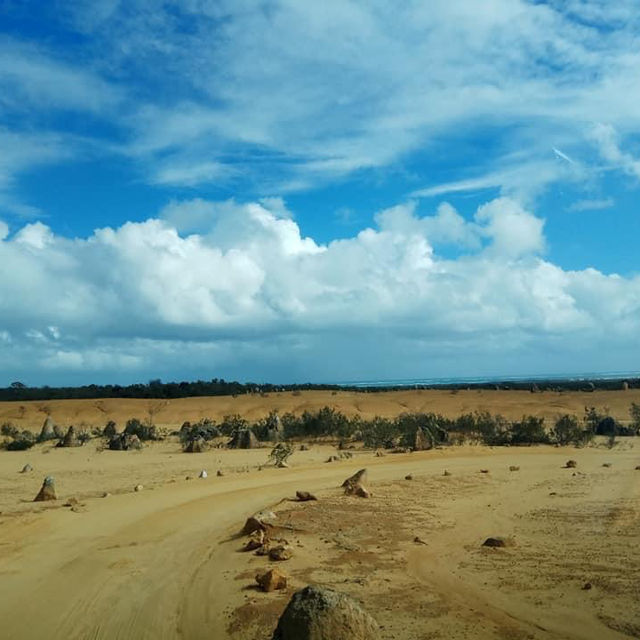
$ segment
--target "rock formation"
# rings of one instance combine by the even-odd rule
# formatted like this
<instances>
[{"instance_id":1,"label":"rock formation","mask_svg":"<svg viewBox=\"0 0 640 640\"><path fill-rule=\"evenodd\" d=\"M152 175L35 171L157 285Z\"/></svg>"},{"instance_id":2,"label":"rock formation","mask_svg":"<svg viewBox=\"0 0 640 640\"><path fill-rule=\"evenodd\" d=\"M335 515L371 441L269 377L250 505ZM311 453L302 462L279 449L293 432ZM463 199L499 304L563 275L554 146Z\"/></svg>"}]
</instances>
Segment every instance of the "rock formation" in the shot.
<instances>
[{"instance_id":1,"label":"rock formation","mask_svg":"<svg viewBox=\"0 0 640 640\"><path fill-rule=\"evenodd\" d=\"M46 501L50 501L57 500L57 494L56 494L54 478L51 476L47 476L44 480L41 488L39 492L35 498L34 497L34 502Z\"/></svg>"},{"instance_id":2,"label":"rock formation","mask_svg":"<svg viewBox=\"0 0 640 640\"><path fill-rule=\"evenodd\" d=\"M238 429L234 434L227 446L230 448L243 449L250 449L257 448L261 445L252 430L247 428L248 429Z\"/></svg>"},{"instance_id":3,"label":"rock formation","mask_svg":"<svg viewBox=\"0 0 640 640\"><path fill-rule=\"evenodd\" d=\"M345 495L354 495L360 497L366 498L370 497L370 494L363 484L366 479L367 473L367 469L361 469L353 475L346 479L341 485L345 491Z\"/></svg>"},{"instance_id":4,"label":"rock formation","mask_svg":"<svg viewBox=\"0 0 640 640\"><path fill-rule=\"evenodd\" d=\"M380 640L379 625L356 601L346 595L326 588L315 586L308 586L294 594L280 618L271 640Z\"/></svg>"},{"instance_id":5,"label":"rock formation","mask_svg":"<svg viewBox=\"0 0 640 640\"><path fill-rule=\"evenodd\" d=\"M42 441L48 440L56 438L55 427L56 426L53 420L49 414L45 419L39 435L39 440Z\"/></svg>"},{"instance_id":6,"label":"rock formation","mask_svg":"<svg viewBox=\"0 0 640 640\"><path fill-rule=\"evenodd\" d=\"M62 447L79 447L83 445L78 436L74 427L75 426L70 426L61 442L59 442L57 446Z\"/></svg>"}]
</instances>

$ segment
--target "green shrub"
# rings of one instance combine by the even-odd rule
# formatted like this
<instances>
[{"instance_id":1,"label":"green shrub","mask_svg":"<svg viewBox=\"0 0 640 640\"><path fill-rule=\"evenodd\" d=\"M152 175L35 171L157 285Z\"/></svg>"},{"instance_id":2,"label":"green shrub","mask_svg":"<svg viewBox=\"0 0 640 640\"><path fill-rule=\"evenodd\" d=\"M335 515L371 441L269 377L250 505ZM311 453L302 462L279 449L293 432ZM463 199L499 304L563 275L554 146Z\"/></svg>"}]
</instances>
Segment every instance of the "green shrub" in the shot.
<instances>
[{"instance_id":1,"label":"green shrub","mask_svg":"<svg viewBox=\"0 0 640 640\"><path fill-rule=\"evenodd\" d=\"M145 424L135 418L133 418L127 421L124 431L125 435L136 435L141 441L160 440L161 438L158 428L154 425L150 424Z\"/></svg>"},{"instance_id":2,"label":"green shrub","mask_svg":"<svg viewBox=\"0 0 640 640\"><path fill-rule=\"evenodd\" d=\"M29 449L35 445L37 440L36 435L26 430L23 431L14 436L14 439L5 444L8 451L21 451Z\"/></svg>"},{"instance_id":3,"label":"green shrub","mask_svg":"<svg viewBox=\"0 0 640 640\"><path fill-rule=\"evenodd\" d=\"M512 424L511 429L511 443L516 444L541 444L550 442L550 438L545 428L544 422L544 418L532 416L524 416L521 420Z\"/></svg>"}]
</instances>

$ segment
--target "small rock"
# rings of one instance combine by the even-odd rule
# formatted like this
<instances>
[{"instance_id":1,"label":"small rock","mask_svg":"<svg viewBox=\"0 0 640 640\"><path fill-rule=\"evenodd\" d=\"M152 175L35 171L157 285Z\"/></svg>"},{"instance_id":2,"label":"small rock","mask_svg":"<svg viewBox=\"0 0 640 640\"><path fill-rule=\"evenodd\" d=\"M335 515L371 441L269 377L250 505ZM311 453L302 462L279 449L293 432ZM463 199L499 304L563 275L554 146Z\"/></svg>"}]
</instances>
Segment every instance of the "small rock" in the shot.
<instances>
[{"instance_id":1,"label":"small rock","mask_svg":"<svg viewBox=\"0 0 640 640\"><path fill-rule=\"evenodd\" d=\"M514 472L521 470L519 466L512 465L509 467L509 471Z\"/></svg>"},{"instance_id":2,"label":"small rock","mask_svg":"<svg viewBox=\"0 0 640 640\"><path fill-rule=\"evenodd\" d=\"M564 468L573 468L577 467L577 461L571 459L566 461Z\"/></svg>"},{"instance_id":3,"label":"small rock","mask_svg":"<svg viewBox=\"0 0 640 640\"><path fill-rule=\"evenodd\" d=\"M483 542L482 546L494 548L502 548L510 546L510 542L506 539L501 537L489 537Z\"/></svg>"},{"instance_id":4,"label":"small rock","mask_svg":"<svg viewBox=\"0 0 640 640\"><path fill-rule=\"evenodd\" d=\"M108 492L103 492L102 497L105 498L109 497L112 495Z\"/></svg>"},{"instance_id":5,"label":"small rock","mask_svg":"<svg viewBox=\"0 0 640 640\"><path fill-rule=\"evenodd\" d=\"M186 477L185 475L185 480L188 481L189 481L193 479L193 476L189 475L187 475Z\"/></svg>"},{"instance_id":6,"label":"small rock","mask_svg":"<svg viewBox=\"0 0 640 640\"><path fill-rule=\"evenodd\" d=\"M256 575L256 582L263 591L268 592L279 590L286 589L287 585L287 576L275 568L263 574Z\"/></svg>"},{"instance_id":7,"label":"small rock","mask_svg":"<svg viewBox=\"0 0 640 640\"><path fill-rule=\"evenodd\" d=\"M339 461L339 457L336 455L332 455L325 461L328 463Z\"/></svg>"},{"instance_id":8,"label":"small rock","mask_svg":"<svg viewBox=\"0 0 640 640\"><path fill-rule=\"evenodd\" d=\"M205 469L201 470L200 475L199 473L199 478L204 479L205 479L209 476L208 475Z\"/></svg>"},{"instance_id":9,"label":"small rock","mask_svg":"<svg viewBox=\"0 0 640 640\"><path fill-rule=\"evenodd\" d=\"M262 530L257 530L252 533L249 539L243 548L244 551L252 551L256 550L260 548L265 544L266 540L265 532Z\"/></svg>"},{"instance_id":10,"label":"small rock","mask_svg":"<svg viewBox=\"0 0 640 640\"><path fill-rule=\"evenodd\" d=\"M385 455L384 451L378 450L375 452L375 456L378 457L384 457Z\"/></svg>"},{"instance_id":11,"label":"small rock","mask_svg":"<svg viewBox=\"0 0 640 640\"><path fill-rule=\"evenodd\" d=\"M278 546L271 548L268 553L269 557L272 561L285 561L290 559L293 555L293 551L291 547L283 545L278 545Z\"/></svg>"},{"instance_id":12,"label":"small rock","mask_svg":"<svg viewBox=\"0 0 640 640\"><path fill-rule=\"evenodd\" d=\"M445 469L443 473L443 476L449 476L453 475L449 471Z\"/></svg>"},{"instance_id":13,"label":"small rock","mask_svg":"<svg viewBox=\"0 0 640 640\"><path fill-rule=\"evenodd\" d=\"M557 492L553 491L549 493L549 496L553 496L557 495Z\"/></svg>"},{"instance_id":14,"label":"small rock","mask_svg":"<svg viewBox=\"0 0 640 640\"><path fill-rule=\"evenodd\" d=\"M26 463L20 472L21 473L28 473L33 471L33 467L30 464Z\"/></svg>"},{"instance_id":15,"label":"small rock","mask_svg":"<svg viewBox=\"0 0 640 640\"><path fill-rule=\"evenodd\" d=\"M420 538L421 537L415 536L413 542L417 544L427 545L427 543Z\"/></svg>"},{"instance_id":16,"label":"small rock","mask_svg":"<svg viewBox=\"0 0 640 640\"><path fill-rule=\"evenodd\" d=\"M610 463L604 463L603 462L602 467L608 468L612 466L612 464Z\"/></svg>"},{"instance_id":17,"label":"small rock","mask_svg":"<svg viewBox=\"0 0 640 640\"><path fill-rule=\"evenodd\" d=\"M412 480L413 478L412 474L408 474L405 476L405 480Z\"/></svg>"},{"instance_id":18,"label":"small rock","mask_svg":"<svg viewBox=\"0 0 640 640\"><path fill-rule=\"evenodd\" d=\"M296 497L298 501L315 501L317 500L316 496L306 491L296 491Z\"/></svg>"},{"instance_id":19,"label":"small rock","mask_svg":"<svg viewBox=\"0 0 640 640\"><path fill-rule=\"evenodd\" d=\"M592 588L592 584L589 582L587 582L583 585L582 590L591 590Z\"/></svg>"},{"instance_id":20,"label":"small rock","mask_svg":"<svg viewBox=\"0 0 640 640\"><path fill-rule=\"evenodd\" d=\"M79 501L75 497L71 497L65 502L63 506L68 507L75 507L79 505Z\"/></svg>"},{"instance_id":21,"label":"small rock","mask_svg":"<svg viewBox=\"0 0 640 640\"><path fill-rule=\"evenodd\" d=\"M635 467L635 470L640 470L640 465L639 465Z\"/></svg>"},{"instance_id":22,"label":"small rock","mask_svg":"<svg viewBox=\"0 0 640 640\"><path fill-rule=\"evenodd\" d=\"M249 517L246 521L242 531L245 536L259 530L266 531L268 527L272 526L271 520L276 519L276 515L273 512L266 511L262 512L259 512Z\"/></svg>"},{"instance_id":23,"label":"small rock","mask_svg":"<svg viewBox=\"0 0 640 640\"><path fill-rule=\"evenodd\" d=\"M143 490L143 488L144 488L142 484L139 484L135 486L134 489L135 492L139 492Z\"/></svg>"},{"instance_id":24,"label":"small rock","mask_svg":"<svg viewBox=\"0 0 640 640\"><path fill-rule=\"evenodd\" d=\"M223 470L218 470L216 474L219 477L221 477L225 474L221 471Z\"/></svg>"},{"instance_id":25,"label":"small rock","mask_svg":"<svg viewBox=\"0 0 640 640\"><path fill-rule=\"evenodd\" d=\"M480 469L480 473L487 474L489 473L489 470L487 469Z\"/></svg>"},{"instance_id":26,"label":"small rock","mask_svg":"<svg viewBox=\"0 0 640 640\"><path fill-rule=\"evenodd\" d=\"M289 466L285 461L281 460L276 464L277 469L278 468L289 468Z\"/></svg>"}]
</instances>

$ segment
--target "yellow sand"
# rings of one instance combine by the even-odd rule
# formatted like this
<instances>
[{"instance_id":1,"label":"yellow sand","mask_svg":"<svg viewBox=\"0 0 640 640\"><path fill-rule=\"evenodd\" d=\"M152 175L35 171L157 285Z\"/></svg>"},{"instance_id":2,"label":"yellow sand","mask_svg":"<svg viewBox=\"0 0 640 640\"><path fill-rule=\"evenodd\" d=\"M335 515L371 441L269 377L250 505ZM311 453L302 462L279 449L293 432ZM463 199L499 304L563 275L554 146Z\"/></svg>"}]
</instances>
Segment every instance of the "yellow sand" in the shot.
<instances>
[{"instance_id":1,"label":"yellow sand","mask_svg":"<svg viewBox=\"0 0 640 640\"><path fill-rule=\"evenodd\" d=\"M377 457L371 452L354 451L354 459L327 464L323 461L336 450L323 444L293 455L290 469L257 468L266 461L268 449L245 451L211 450L202 454L182 454L176 441L159 443L139 452L102 452L94 441L79 449L56 449L46 443L26 452L0 452L0 637L15 639L210 639L267 640L292 591L310 582L325 584L358 597L381 625L384 639L451 638L626 638L640 636L640 470L639 441L626 437L611 451L601 443L581 450L546 447L511 448L455 447L428 452ZM511 417L530 412L550 416L567 411L582 413L584 404L607 405L615 417L623 417L635 393L552 394L403 392L396 394L274 394L269 397L176 400L164 409L163 425L233 412L257 417L277 405L282 411L330 404L366 415L411 410L431 410L451 414L482 407ZM285 534L296 550L294 558L281 566L292 578L288 593L264 594L248 589L256 572L270 565L265 559L238 552L243 540L233 538L248 514L293 496L297 488L319 493L318 504L284 502L276 506L282 520L297 526L295 533ZM138 406L144 418L144 401L104 401L107 412L95 409L95 402L50 403L57 421L103 421L106 414L123 421ZM340 481L360 467L367 467L372 498L367 501L340 495ZM60 500L49 504L31 503L45 475L54 475ZM512 537L516 546L502 550L481 549L481 542L489 535ZM34 416L37 429L44 414L25 402L24 425ZM575 470L561 468L568 457L579 461ZM31 474L17 473L27 461L35 468ZM81 502L74 508L62 506L72 496ZM5 402L1 421L13 409ZM207 479L196 478L202 468L210 473Z\"/></svg>"},{"instance_id":2,"label":"yellow sand","mask_svg":"<svg viewBox=\"0 0 640 640\"><path fill-rule=\"evenodd\" d=\"M263 396L258 394L167 400L113 399L16 402L0 402L0 423L11 422L22 428L39 430L48 412L61 425L103 426L109 419L123 425L128 418L151 419L160 426L178 427L186 420L193 422L205 417L220 421L225 415L238 414L252 421L267 415L270 410L277 409L280 413L291 412L297 413L329 406L351 415L359 415L369 418L375 416L394 416L402 412L437 412L449 417L476 410L502 413L506 418L516 419L525 414L539 415L552 420L560 414L572 413L582 417L585 406L594 406L600 409L608 408L612 416L624 423L629 421L628 409L632 401L640 404L640 388L627 391L561 392L531 393L527 391L496 391L490 390L453 392L432 390L418 391L414 390L376 393L315 391L274 393Z\"/></svg>"}]
</instances>

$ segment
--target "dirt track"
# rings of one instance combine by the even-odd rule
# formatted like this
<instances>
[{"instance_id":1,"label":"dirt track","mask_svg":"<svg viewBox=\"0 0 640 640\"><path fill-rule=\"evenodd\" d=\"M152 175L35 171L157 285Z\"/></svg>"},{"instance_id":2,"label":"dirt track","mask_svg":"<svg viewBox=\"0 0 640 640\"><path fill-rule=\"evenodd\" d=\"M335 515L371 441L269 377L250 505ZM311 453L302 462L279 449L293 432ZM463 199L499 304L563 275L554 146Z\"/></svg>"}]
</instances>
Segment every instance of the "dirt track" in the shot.
<instances>
[{"instance_id":1,"label":"dirt track","mask_svg":"<svg viewBox=\"0 0 640 640\"><path fill-rule=\"evenodd\" d=\"M640 629L638 614L624 609L637 600L640 573L639 490L638 454L624 444L614 452L593 448L576 452L546 448L492 450L467 448L375 458L369 451L350 461L331 464L318 463L319 455L289 469L268 469L188 481L167 472L139 493L129 492L107 498L84 498L80 512L22 504L0 515L0 615L3 639L225 638L233 621L233 638L268 638L272 627L257 630L237 617L248 597L254 599L253 611L266 607L262 623L268 625L286 602L283 594L248 594L243 589L252 579L237 579L260 561L237 552L240 542L231 538L248 515L302 489L318 492L329 501L338 499L337 485L354 470L367 465L374 496L366 505L353 503L383 531L385 512L407 496L428 537L428 546L410 545L410 537L395 549L400 566L388 569L386 589L402 602L407 575L424 589L442 604L420 628L411 612L371 611L386 627L385 638L467 637L506 638L623 638ZM520 531L522 556L478 555L478 545L486 535L509 534ZM563 529L566 540L556 540L546 518L535 514L550 507L550 487L556 487L559 500L552 504L582 515ZM301 553L286 566L297 585L322 555L318 541L310 533ZM599 539L581 542L599 521L603 541L624 542L624 549L603 547L600 558L584 558L589 570L573 576L580 548L598 554ZM626 569L628 579L614 595L603 593L608 572ZM131 487L142 472L143 457L115 453L130 463ZM579 458L584 480L559 467L567 455ZM620 519L600 522L596 505L619 506ZM14 473L19 461L14 453L0 456L2 476ZM551 566L555 572L567 562L566 581L562 576L541 581ZM418 483L398 490L397 482L411 471ZM589 576L598 587L587 593L579 587ZM539 585L538 605L525 586ZM518 475L508 473L509 463L523 467ZM530 544L545 551L537 561ZM89 455L93 467L105 453ZM600 466L604 459L613 461L613 467L605 470ZM452 471L452 478L441 478L444 466ZM616 616L622 628L604 622ZM493 471L486 476L477 472L483 465ZM367 588L356 593L367 601ZM50 461L60 450L41 459ZM429 528L434 517L441 525ZM86 496L98 488L87 486ZM637 588L631 601L628 589ZM191 465L200 463L184 455Z\"/></svg>"}]
</instances>

